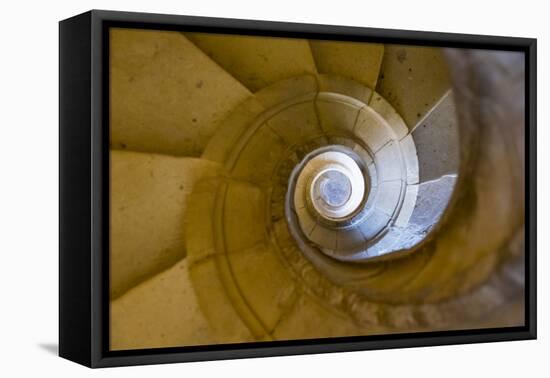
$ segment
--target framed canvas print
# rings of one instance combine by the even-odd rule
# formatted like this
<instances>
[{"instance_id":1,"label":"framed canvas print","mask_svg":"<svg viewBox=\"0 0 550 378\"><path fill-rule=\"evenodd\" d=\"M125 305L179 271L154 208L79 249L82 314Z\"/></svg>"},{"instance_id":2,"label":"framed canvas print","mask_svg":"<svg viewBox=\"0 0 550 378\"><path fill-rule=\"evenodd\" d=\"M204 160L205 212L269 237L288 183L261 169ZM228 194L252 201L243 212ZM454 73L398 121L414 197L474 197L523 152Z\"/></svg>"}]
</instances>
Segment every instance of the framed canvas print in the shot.
<instances>
[{"instance_id":1,"label":"framed canvas print","mask_svg":"<svg viewBox=\"0 0 550 378\"><path fill-rule=\"evenodd\" d=\"M92 11L60 22L60 356L94 367L527 339L536 338L535 170L536 40L529 39L103 11Z\"/></svg>"}]
</instances>

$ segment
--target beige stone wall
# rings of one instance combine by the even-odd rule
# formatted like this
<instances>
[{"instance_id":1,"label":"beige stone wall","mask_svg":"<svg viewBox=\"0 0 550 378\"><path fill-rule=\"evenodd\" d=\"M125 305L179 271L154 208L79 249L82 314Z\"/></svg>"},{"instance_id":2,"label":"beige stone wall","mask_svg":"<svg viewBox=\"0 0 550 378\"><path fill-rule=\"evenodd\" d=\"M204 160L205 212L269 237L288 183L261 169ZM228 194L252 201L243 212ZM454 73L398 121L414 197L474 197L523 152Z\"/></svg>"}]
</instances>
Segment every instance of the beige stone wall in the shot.
<instances>
[{"instance_id":1,"label":"beige stone wall","mask_svg":"<svg viewBox=\"0 0 550 378\"><path fill-rule=\"evenodd\" d=\"M519 325L523 323L523 171L521 87L517 77L523 66L511 56L478 52L448 52L435 48L311 40L114 29L111 36L111 156L110 345L113 350L390 333ZM309 226L291 221L297 212L288 206L287 196L294 168L312 151L331 144L353 149L363 160L374 189L369 203L383 212L369 214L370 225L381 223L365 241L364 254L356 257L362 262L347 262L332 258L313 242L296 236ZM352 233L333 233L328 227L320 236L339 239L343 249ZM482 77L486 87L469 87Z\"/></svg>"}]
</instances>

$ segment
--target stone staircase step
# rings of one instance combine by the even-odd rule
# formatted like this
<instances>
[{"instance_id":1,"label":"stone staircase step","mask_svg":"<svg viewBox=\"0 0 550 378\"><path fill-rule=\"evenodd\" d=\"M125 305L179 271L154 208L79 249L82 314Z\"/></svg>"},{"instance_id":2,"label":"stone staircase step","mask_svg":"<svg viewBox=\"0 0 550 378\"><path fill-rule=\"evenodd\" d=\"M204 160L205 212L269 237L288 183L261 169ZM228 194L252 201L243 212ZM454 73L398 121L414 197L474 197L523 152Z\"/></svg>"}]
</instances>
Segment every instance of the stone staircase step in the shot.
<instances>
[{"instance_id":1,"label":"stone staircase step","mask_svg":"<svg viewBox=\"0 0 550 378\"><path fill-rule=\"evenodd\" d=\"M315 64L307 40L283 38L205 33L186 33L184 34L209 56L250 90L254 92L282 80L297 76L316 73Z\"/></svg>"},{"instance_id":2,"label":"stone staircase step","mask_svg":"<svg viewBox=\"0 0 550 378\"><path fill-rule=\"evenodd\" d=\"M250 91L214 62L179 32L124 29L113 29L111 33L111 96L110 100L111 120L111 144L113 148L176 155L199 156L222 119L236 106L251 95Z\"/></svg>"}]
</instances>

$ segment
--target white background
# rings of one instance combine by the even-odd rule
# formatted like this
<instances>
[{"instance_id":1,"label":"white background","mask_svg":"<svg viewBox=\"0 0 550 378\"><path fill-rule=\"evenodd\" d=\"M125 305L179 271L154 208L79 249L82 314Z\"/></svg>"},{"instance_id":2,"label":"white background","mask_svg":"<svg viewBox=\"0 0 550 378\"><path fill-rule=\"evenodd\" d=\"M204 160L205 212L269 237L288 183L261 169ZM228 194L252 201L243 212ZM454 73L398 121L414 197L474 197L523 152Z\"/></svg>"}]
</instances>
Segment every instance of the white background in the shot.
<instances>
[{"instance_id":1,"label":"white background","mask_svg":"<svg viewBox=\"0 0 550 378\"><path fill-rule=\"evenodd\" d=\"M11 377L44 375L74 377L95 376L120 377L249 376L276 377L313 376L352 377L412 376L433 377L489 377L550 376L550 332L546 318L549 313L548 289L550 272L543 273L543 268L548 265L546 251L549 246L548 232L550 208L547 194L550 190L549 176L545 174L545 164L550 161L548 120L549 56L550 23L544 1L425 1L421 0L397 1L316 1L280 0L247 2L243 0L133 1L97 1L39 1L6 1L2 4L0 27L0 290L0 377ZM93 8L253 19L451 32L538 37L538 141L539 244L538 295L539 341L530 341L302 356L90 370L56 357L57 340L58 166L58 21Z\"/></svg>"}]
</instances>

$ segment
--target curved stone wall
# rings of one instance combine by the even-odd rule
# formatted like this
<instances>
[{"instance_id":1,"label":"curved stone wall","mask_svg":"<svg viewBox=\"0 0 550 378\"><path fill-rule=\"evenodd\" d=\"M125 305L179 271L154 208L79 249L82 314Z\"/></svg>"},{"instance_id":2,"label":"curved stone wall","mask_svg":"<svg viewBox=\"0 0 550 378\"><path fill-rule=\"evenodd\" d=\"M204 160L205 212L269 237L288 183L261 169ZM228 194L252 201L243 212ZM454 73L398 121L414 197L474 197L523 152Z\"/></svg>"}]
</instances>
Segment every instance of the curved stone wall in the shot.
<instances>
[{"instance_id":1,"label":"curved stone wall","mask_svg":"<svg viewBox=\"0 0 550 378\"><path fill-rule=\"evenodd\" d=\"M523 323L523 210L524 180L522 63L515 54L451 49L444 54L437 48L344 42L115 29L112 36L112 141L111 234L116 238L111 245L111 349L120 349L411 332L515 325Z\"/></svg>"}]
</instances>

